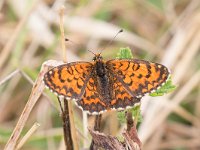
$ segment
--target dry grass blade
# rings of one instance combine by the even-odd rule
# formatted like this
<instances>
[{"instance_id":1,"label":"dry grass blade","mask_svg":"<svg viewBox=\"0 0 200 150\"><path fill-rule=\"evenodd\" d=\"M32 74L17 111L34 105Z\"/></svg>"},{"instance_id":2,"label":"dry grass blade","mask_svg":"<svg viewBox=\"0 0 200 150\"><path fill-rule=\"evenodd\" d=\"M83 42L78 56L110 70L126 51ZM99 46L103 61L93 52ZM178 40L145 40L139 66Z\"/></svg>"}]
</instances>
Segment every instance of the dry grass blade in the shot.
<instances>
[{"instance_id":1,"label":"dry grass blade","mask_svg":"<svg viewBox=\"0 0 200 150\"><path fill-rule=\"evenodd\" d=\"M33 87L32 90L31 94L25 107L17 123L17 124L14 129L12 134L9 139L5 147L5 150L8 150L15 149L16 145L21 133L26 122L35 104L39 98L42 93L44 88L44 84L42 82L44 74L48 71L48 67L44 65L46 64L44 63L41 68L41 71L37 78Z\"/></svg>"},{"instance_id":2,"label":"dry grass blade","mask_svg":"<svg viewBox=\"0 0 200 150\"><path fill-rule=\"evenodd\" d=\"M181 139L177 140L167 141L159 144L159 148L162 149L176 148L180 148L180 144L182 148L183 147L184 147L191 150L194 149L194 150L197 149L195 150L199 149L200 145L199 140L200 137L196 138L183 140L179 140Z\"/></svg>"},{"instance_id":3,"label":"dry grass blade","mask_svg":"<svg viewBox=\"0 0 200 150\"><path fill-rule=\"evenodd\" d=\"M63 106L65 107L69 107L68 108L64 108L66 113L61 114L64 115L69 115L69 117L63 116L63 123L69 123L68 128L70 125L70 128L69 129L65 128L64 129L64 131L66 131L70 133L72 138L72 141L74 143L68 143L68 141L71 141L71 139L67 139L71 137L66 137L64 138L69 140L66 140L66 144L68 145L69 144L73 144L74 150L78 150L78 146L76 132L74 121L72 106L72 102L69 100L70 101L65 101L63 102L67 104ZM63 22L64 13L65 9L64 6L62 6L59 11L60 19L60 23L61 39L61 43L63 55L63 62L66 63L67 61L66 53L65 40L65 36ZM64 120L68 118L70 120ZM67 126L68 125L64 125L64 127ZM65 133L64 134L65 136Z\"/></svg>"},{"instance_id":4,"label":"dry grass blade","mask_svg":"<svg viewBox=\"0 0 200 150\"><path fill-rule=\"evenodd\" d=\"M20 31L24 28L24 26L30 15L37 5L39 1L40 0L36 0L29 11L22 19L17 26L12 36L7 43L1 52L0 57L1 55L0 59L1 57L0 62L0 69L1 69L9 55L12 49L12 47L14 44L14 43L19 35Z\"/></svg>"},{"instance_id":5,"label":"dry grass blade","mask_svg":"<svg viewBox=\"0 0 200 150\"><path fill-rule=\"evenodd\" d=\"M68 101L69 113L70 115L71 113L70 118L71 122L70 120L71 128L72 137L74 145L74 150L78 150L79 149L78 146L77 139L76 130L74 122L73 114L72 107L72 102L70 101Z\"/></svg>"},{"instance_id":6,"label":"dry grass blade","mask_svg":"<svg viewBox=\"0 0 200 150\"><path fill-rule=\"evenodd\" d=\"M161 124L171 112L175 109L176 109L177 105L179 105L183 100L186 95L191 92L191 90L199 84L200 80L199 75L200 77L200 71L197 71L192 77L180 90L173 99L174 105L172 107L168 107L163 109L159 112L154 120L149 126L148 130L145 130L145 131L141 138L142 143L145 143L147 140Z\"/></svg>"},{"instance_id":7,"label":"dry grass blade","mask_svg":"<svg viewBox=\"0 0 200 150\"><path fill-rule=\"evenodd\" d=\"M200 45L199 41L200 37L200 28L198 28L196 31L196 33L193 38L189 46L187 47L188 49L179 61L177 65L176 66L177 69L174 72L174 81L178 83L179 83L182 78L183 78L183 74L184 74L187 72L187 68L189 68L191 64L190 62L194 59L194 56L198 53ZM199 13L198 19L200 18L200 14ZM199 27L200 23L198 23L197 26Z\"/></svg>"},{"instance_id":8,"label":"dry grass blade","mask_svg":"<svg viewBox=\"0 0 200 150\"><path fill-rule=\"evenodd\" d=\"M0 3L0 10L1 10L3 5L5 1L6 0L1 0Z\"/></svg>"},{"instance_id":9,"label":"dry grass blade","mask_svg":"<svg viewBox=\"0 0 200 150\"><path fill-rule=\"evenodd\" d=\"M67 28L72 31L74 32L78 32L91 36L91 34L94 38L101 39L105 39L109 40L112 39L114 34L121 29L119 26L117 26L104 22L101 21L88 18L78 17L68 17L65 22ZM151 53L154 54L161 50L160 49L152 43L149 41L141 37L140 37L133 33L126 31L125 31L115 40L118 41L123 42L137 47L140 49L146 50Z\"/></svg>"},{"instance_id":10,"label":"dry grass blade","mask_svg":"<svg viewBox=\"0 0 200 150\"><path fill-rule=\"evenodd\" d=\"M60 25L61 39L62 52L64 52L62 54L63 58L63 62L66 63L67 62L66 53L65 40L65 36L63 24L63 18L65 9L64 6L62 6L59 11L60 19Z\"/></svg>"},{"instance_id":11,"label":"dry grass blade","mask_svg":"<svg viewBox=\"0 0 200 150\"><path fill-rule=\"evenodd\" d=\"M200 119L197 117L193 115L189 112L179 105L177 105L175 109L172 111L175 113L186 120L192 123L196 126L198 127L200 124ZM172 101L166 100L168 99L163 99L162 107L164 107L168 106L169 108L171 107L175 107L173 106L177 104Z\"/></svg>"},{"instance_id":12,"label":"dry grass blade","mask_svg":"<svg viewBox=\"0 0 200 150\"><path fill-rule=\"evenodd\" d=\"M198 42L196 42L196 41L198 34L195 34L199 32L199 21L198 23L199 14L197 13L196 15L196 13L192 15L192 16L190 24L186 24L185 21L182 26L178 26L180 27L176 30L176 33L171 40L166 49L166 51L162 62L167 65L167 66L172 68L176 64L177 58L178 60L181 55L181 54L185 54L185 52L189 52L192 51L192 53L188 56L192 56L195 50L193 45L194 45L198 46ZM181 68L184 68L184 66L181 66ZM186 64L185 61L184 64ZM191 49L189 50L186 49ZM186 55L185 57L187 57ZM170 60L169 58L170 56Z\"/></svg>"},{"instance_id":13,"label":"dry grass blade","mask_svg":"<svg viewBox=\"0 0 200 150\"><path fill-rule=\"evenodd\" d=\"M176 106L178 107L173 111L175 112L185 119L189 121L195 125L196 127L200 126L200 119L197 117L193 115L181 107L180 106Z\"/></svg>"},{"instance_id":14,"label":"dry grass blade","mask_svg":"<svg viewBox=\"0 0 200 150\"><path fill-rule=\"evenodd\" d=\"M166 128L165 126L166 130L169 130L167 131L171 132L180 136L184 136L190 138L188 137L194 138L199 137L200 133L200 130L198 128L189 126L190 125L186 125L179 123L173 122L169 123L171 122L167 123Z\"/></svg>"},{"instance_id":15,"label":"dry grass blade","mask_svg":"<svg viewBox=\"0 0 200 150\"><path fill-rule=\"evenodd\" d=\"M0 86L6 82L14 76L19 73L19 69L18 69L14 71L8 75L3 79L0 81Z\"/></svg>"},{"instance_id":16,"label":"dry grass blade","mask_svg":"<svg viewBox=\"0 0 200 150\"><path fill-rule=\"evenodd\" d=\"M21 75L31 84L34 85L34 81L22 70L20 70Z\"/></svg>"},{"instance_id":17,"label":"dry grass blade","mask_svg":"<svg viewBox=\"0 0 200 150\"><path fill-rule=\"evenodd\" d=\"M163 46L165 45L167 41L170 36L170 34L174 34L177 30L179 30L180 27L183 22L186 21L188 22L188 19L191 19L189 18L193 15L191 15L194 11L194 10L198 8L199 4L200 4L198 0L192 0L185 10L181 13L181 14L173 23L164 35L160 38L159 43L159 45Z\"/></svg>"},{"instance_id":18,"label":"dry grass blade","mask_svg":"<svg viewBox=\"0 0 200 150\"><path fill-rule=\"evenodd\" d=\"M16 150L18 150L22 148L22 147L28 139L29 137L30 139L30 137L40 126L40 124L38 123L34 123L34 124L31 128L21 140L17 146L16 145Z\"/></svg>"},{"instance_id":19,"label":"dry grass blade","mask_svg":"<svg viewBox=\"0 0 200 150\"><path fill-rule=\"evenodd\" d=\"M86 112L83 112L82 117L83 115L83 135L84 137L88 137L88 128L87 130L88 124L88 117ZM86 148L88 144L88 142L87 138L84 138L83 141L83 148Z\"/></svg>"}]
</instances>

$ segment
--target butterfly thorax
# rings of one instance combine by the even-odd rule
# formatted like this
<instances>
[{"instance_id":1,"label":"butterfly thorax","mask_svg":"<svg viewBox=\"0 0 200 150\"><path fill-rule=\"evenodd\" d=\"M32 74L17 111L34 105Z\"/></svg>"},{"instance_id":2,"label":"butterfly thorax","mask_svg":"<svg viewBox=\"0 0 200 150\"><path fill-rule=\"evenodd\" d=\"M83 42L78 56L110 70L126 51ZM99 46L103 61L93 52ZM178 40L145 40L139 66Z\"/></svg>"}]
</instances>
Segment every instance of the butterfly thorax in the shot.
<instances>
[{"instance_id":1,"label":"butterfly thorax","mask_svg":"<svg viewBox=\"0 0 200 150\"><path fill-rule=\"evenodd\" d=\"M93 59L93 60L95 63L94 67L95 66L96 75L100 77L100 78L106 76L107 71L105 66L105 62L103 60L102 56L100 54L96 54L94 58Z\"/></svg>"}]
</instances>

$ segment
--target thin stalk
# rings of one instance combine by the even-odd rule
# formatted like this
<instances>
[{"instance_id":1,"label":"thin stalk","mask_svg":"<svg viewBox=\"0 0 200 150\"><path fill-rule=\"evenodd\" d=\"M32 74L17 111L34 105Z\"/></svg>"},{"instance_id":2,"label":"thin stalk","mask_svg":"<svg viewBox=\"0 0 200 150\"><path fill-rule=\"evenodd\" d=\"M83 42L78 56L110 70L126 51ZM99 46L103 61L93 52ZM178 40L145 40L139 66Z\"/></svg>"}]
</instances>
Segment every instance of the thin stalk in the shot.
<instances>
[{"instance_id":1,"label":"thin stalk","mask_svg":"<svg viewBox=\"0 0 200 150\"><path fill-rule=\"evenodd\" d=\"M96 115L95 118L95 122L94 129L95 131L99 131L100 133L101 128L101 124L102 114L98 115ZM97 148L95 145L93 139L90 146L90 150L96 150Z\"/></svg>"},{"instance_id":2,"label":"thin stalk","mask_svg":"<svg viewBox=\"0 0 200 150\"><path fill-rule=\"evenodd\" d=\"M34 122L34 124L31 128L21 140L17 146L16 145L16 150L18 150L22 148L22 147L26 142L36 131L40 126L40 124L36 122L35 124Z\"/></svg>"},{"instance_id":3,"label":"thin stalk","mask_svg":"<svg viewBox=\"0 0 200 150\"><path fill-rule=\"evenodd\" d=\"M68 150L70 150L75 149L73 150L78 150L78 146L75 127L74 122L72 107L72 105L71 100L64 100L64 107L62 115L64 126L63 124L64 134L65 138L64 136L66 146ZM59 12L60 18L60 24L61 40L61 44L63 56L63 62L67 63L66 51L65 42L65 35L64 31L63 18L65 9L63 5L60 10ZM70 149L69 146L72 148L72 149Z\"/></svg>"},{"instance_id":4,"label":"thin stalk","mask_svg":"<svg viewBox=\"0 0 200 150\"><path fill-rule=\"evenodd\" d=\"M68 103L66 99L63 99L64 103L64 107L62 107L62 104L60 99L58 98L62 113L63 126L64 138L65 144L66 146L66 150L74 150L73 144L72 144L73 142L71 134L71 130L70 119L68 105Z\"/></svg>"}]
</instances>

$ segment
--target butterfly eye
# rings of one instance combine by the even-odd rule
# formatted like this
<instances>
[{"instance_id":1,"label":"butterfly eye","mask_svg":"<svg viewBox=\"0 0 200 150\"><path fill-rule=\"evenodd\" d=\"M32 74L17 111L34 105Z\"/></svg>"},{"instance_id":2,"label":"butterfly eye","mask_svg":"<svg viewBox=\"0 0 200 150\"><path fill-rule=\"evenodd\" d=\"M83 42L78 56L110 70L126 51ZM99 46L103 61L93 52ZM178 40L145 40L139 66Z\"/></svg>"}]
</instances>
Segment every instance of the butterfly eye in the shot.
<instances>
[{"instance_id":1,"label":"butterfly eye","mask_svg":"<svg viewBox=\"0 0 200 150\"><path fill-rule=\"evenodd\" d=\"M102 60L103 59L102 56L98 56L97 58L98 60Z\"/></svg>"}]
</instances>

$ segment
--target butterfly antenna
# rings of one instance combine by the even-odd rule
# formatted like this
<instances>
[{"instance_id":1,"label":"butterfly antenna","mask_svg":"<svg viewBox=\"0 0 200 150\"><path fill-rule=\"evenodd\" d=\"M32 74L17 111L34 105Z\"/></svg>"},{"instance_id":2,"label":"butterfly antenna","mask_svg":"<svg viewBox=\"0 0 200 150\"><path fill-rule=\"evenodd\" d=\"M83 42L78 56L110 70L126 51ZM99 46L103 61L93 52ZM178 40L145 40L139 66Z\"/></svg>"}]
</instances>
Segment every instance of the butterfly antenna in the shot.
<instances>
[{"instance_id":1,"label":"butterfly antenna","mask_svg":"<svg viewBox=\"0 0 200 150\"><path fill-rule=\"evenodd\" d=\"M103 46L105 47L101 50L100 55L102 52L102 51L106 49L108 45L109 46L111 44L118 35L118 34L123 32L123 29L120 29L112 39L112 40L109 41L106 45L107 46Z\"/></svg>"},{"instance_id":2,"label":"butterfly antenna","mask_svg":"<svg viewBox=\"0 0 200 150\"><path fill-rule=\"evenodd\" d=\"M76 45L81 46L81 44L79 44L67 38L65 38L65 42L70 42ZM95 54L95 53L89 50L87 51L91 52L94 56Z\"/></svg>"},{"instance_id":3,"label":"butterfly antenna","mask_svg":"<svg viewBox=\"0 0 200 150\"><path fill-rule=\"evenodd\" d=\"M88 51L95 55L95 53L89 50Z\"/></svg>"}]
</instances>

